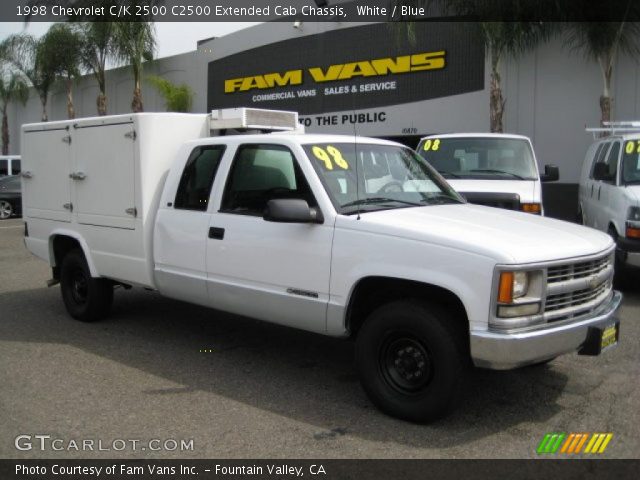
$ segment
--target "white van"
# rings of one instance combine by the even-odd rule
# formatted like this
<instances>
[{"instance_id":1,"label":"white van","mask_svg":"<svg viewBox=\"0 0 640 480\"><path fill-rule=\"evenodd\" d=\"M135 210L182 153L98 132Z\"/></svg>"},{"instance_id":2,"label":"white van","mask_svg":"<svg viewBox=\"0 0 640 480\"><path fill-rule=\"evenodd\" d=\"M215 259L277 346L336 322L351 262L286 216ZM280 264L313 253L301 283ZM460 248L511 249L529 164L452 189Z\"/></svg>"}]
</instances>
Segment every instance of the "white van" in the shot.
<instances>
[{"instance_id":1,"label":"white van","mask_svg":"<svg viewBox=\"0 0 640 480\"><path fill-rule=\"evenodd\" d=\"M417 149L418 153L443 175L451 185L471 203L522 211L537 214L543 214L541 182L558 180L559 176L558 166L545 165L545 174L539 175L534 151L530 139L526 136L506 134L466 133L433 135L422 138Z\"/></svg>"},{"instance_id":2,"label":"white van","mask_svg":"<svg viewBox=\"0 0 640 480\"><path fill-rule=\"evenodd\" d=\"M610 234L617 244L616 257L619 266L627 265L640 267L640 122L621 122L609 128L587 129L594 132L607 131L613 135L603 138L597 139L589 148L585 157L579 185L579 217L584 225L589 226ZM616 126L622 129L616 131Z\"/></svg>"},{"instance_id":3,"label":"white van","mask_svg":"<svg viewBox=\"0 0 640 480\"><path fill-rule=\"evenodd\" d=\"M11 156L0 156L0 177L20 174L21 170L21 157L16 155Z\"/></svg>"}]
</instances>

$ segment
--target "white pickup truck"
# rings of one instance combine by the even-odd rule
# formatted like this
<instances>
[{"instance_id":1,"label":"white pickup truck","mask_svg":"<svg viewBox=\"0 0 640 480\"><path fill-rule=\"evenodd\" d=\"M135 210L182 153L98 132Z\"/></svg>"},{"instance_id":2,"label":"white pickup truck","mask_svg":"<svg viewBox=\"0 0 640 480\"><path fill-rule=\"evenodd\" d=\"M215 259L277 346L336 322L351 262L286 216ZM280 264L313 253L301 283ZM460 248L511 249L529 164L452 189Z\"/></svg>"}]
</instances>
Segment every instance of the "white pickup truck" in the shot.
<instances>
[{"instance_id":1,"label":"white pickup truck","mask_svg":"<svg viewBox=\"0 0 640 480\"><path fill-rule=\"evenodd\" d=\"M90 322L108 315L115 285L148 287L169 297L322 334L356 339L356 363L364 389L380 410L413 421L429 421L451 409L468 365L504 370L539 363L572 351L593 356L618 343L620 294L612 289L614 243L608 235L585 227L523 213L467 204L428 163L412 150L392 142L368 138L296 133L297 114L239 109L201 114L137 114L24 125L22 129L25 238L26 248L52 265L51 285L60 282L63 301L72 318ZM291 132L229 135L228 127L286 130Z\"/></svg>"}]
</instances>

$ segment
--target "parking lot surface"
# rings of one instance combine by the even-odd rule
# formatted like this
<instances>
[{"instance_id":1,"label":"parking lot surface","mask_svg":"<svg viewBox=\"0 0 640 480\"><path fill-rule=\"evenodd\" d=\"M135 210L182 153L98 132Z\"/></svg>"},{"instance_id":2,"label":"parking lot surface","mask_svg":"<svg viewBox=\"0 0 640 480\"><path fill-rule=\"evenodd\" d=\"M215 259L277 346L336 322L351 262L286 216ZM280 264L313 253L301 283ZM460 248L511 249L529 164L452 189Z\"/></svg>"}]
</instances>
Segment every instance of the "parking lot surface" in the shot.
<instances>
[{"instance_id":1,"label":"parking lot surface","mask_svg":"<svg viewBox=\"0 0 640 480\"><path fill-rule=\"evenodd\" d=\"M505 372L473 371L464 397L454 414L431 425L415 425L384 416L371 405L358 383L353 364L353 343L271 325L171 300L143 289L117 290L112 315L103 322L88 325L72 320L65 312L58 287L46 288L50 269L23 248L23 223L18 219L0 222L0 449L0 458L401 458L533 458L544 435L550 432L611 432L614 436L601 458L640 458L640 285L624 292L620 346L599 357L564 356L545 366ZM193 441L193 450L156 450L131 448L131 440L140 440L142 445L152 439ZM49 435L63 450L41 449L35 440L31 449L17 450L14 439L21 435ZM75 450L71 441L98 440L106 450ZM122 452L112 448L117 438L128 442Z\"/></svg>"}]
</instances>

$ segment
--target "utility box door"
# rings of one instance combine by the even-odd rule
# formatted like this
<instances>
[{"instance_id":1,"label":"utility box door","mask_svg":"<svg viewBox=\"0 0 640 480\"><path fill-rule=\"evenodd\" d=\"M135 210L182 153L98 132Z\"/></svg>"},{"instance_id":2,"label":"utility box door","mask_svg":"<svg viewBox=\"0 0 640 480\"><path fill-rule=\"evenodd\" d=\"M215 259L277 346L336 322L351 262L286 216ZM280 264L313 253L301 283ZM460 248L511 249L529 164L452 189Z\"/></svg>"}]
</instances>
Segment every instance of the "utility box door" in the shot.
<instances>
[{"instance_id":1,"label":"utility box door","mask_svg":"<svg viewBox=\"0 0 640 480\"><path fill-rule=\"evenodd\" d=\"M72 181L75 187L74 211L77 215L77 223L128 229L135 229L136 206L135 201L135 136L133 123L124 123L90 126L79 126L74 129L74 169Z\"/></svg>"},{"instance_id":2,"label":"utility box door","mask_svg":"<svg viewBox=\"0 0 640 480\"><path fill-rule=\"evenodd\" d=\"M22 195L23 207L23 214L29 217L66 222L70 222L72 206L70 187L71 183L69 176L71 169L71 138L66 128L25 131L22 144L22 163L23 189Z\"/></svg>"}]
</instances>

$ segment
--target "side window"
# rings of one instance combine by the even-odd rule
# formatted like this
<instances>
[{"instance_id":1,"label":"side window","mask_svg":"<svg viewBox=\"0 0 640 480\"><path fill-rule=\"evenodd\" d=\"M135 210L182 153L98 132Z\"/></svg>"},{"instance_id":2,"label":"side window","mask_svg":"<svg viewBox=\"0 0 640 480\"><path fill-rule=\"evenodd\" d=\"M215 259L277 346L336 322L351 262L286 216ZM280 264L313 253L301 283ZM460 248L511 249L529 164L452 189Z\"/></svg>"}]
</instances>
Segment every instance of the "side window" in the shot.
<instances>
[{"instance_id":1,"label":"side window","mask_svg":"<svg viewBox=\"0 0 640 480\"><path fill-rule=\"evenodd\" d=\"M607 180L607 183L615 184L616 183L618 167L618 162L620 151L621 143L617 141L613 143L608 156L605 162L608 167L609 175L611 176L611 180Z\"/></svg>"},{"instance_id":2,"label":"side window","mask_svg":"<svg viewBox=\"0 0 640 480\"><path fill-rule=\"evenodd\" d=\"M12 162L12 175L16 175L20 173L21 173L21 160L19 159L13 159Z\"/></svg>"},{"instance_id":3,"label":"side window","mask_svg":"<svg viewBox=\"0 0 640 480\"><path fill-rule=\"evenodd\" d=\"M174 208L179 209L203 211L207 211L207 206L216 172L225 149L224 146L216 145L196 147L189 156L180 180L174 203Z\"/></svg>"},{"instance_id":4,"label":"side window","mask_svg":"<svg viewBox=\"0 0 640 480\"><path fill-rule=\"evenodd\" d=\"M292 152L286 147L279 145L263 144L259 145L243 145L238 148L227 182L223 196L221 208L221 212L262 216L268 201L272 199L289 198L297 198L306 200L312 206L317 206L309 186L296 161Z\"/></svg>"},{"instance_id":5,"label":"side window","mask_svg":"<svg viewBox=\"0 0 640 480\"><path fill-rule=\"evenodd\" d=\"M591 166L591 169L589 177L591 179L593 179L594 170L597 163L605 162L606 155L609 149L610 143L608 142L603 142L598 148L594 156L594 160Z\"/></svg>"},{"instance_id":6,"label":"side window","mask_svg":"<svg viewBox=\"0 0 640 480\"><path fill-rule=\"evenodd\" d=\"M3 159L1 160L0 161L0 176L4 176L8 175L8 160L4 159Z\"/></svg>"}]
</instances>

